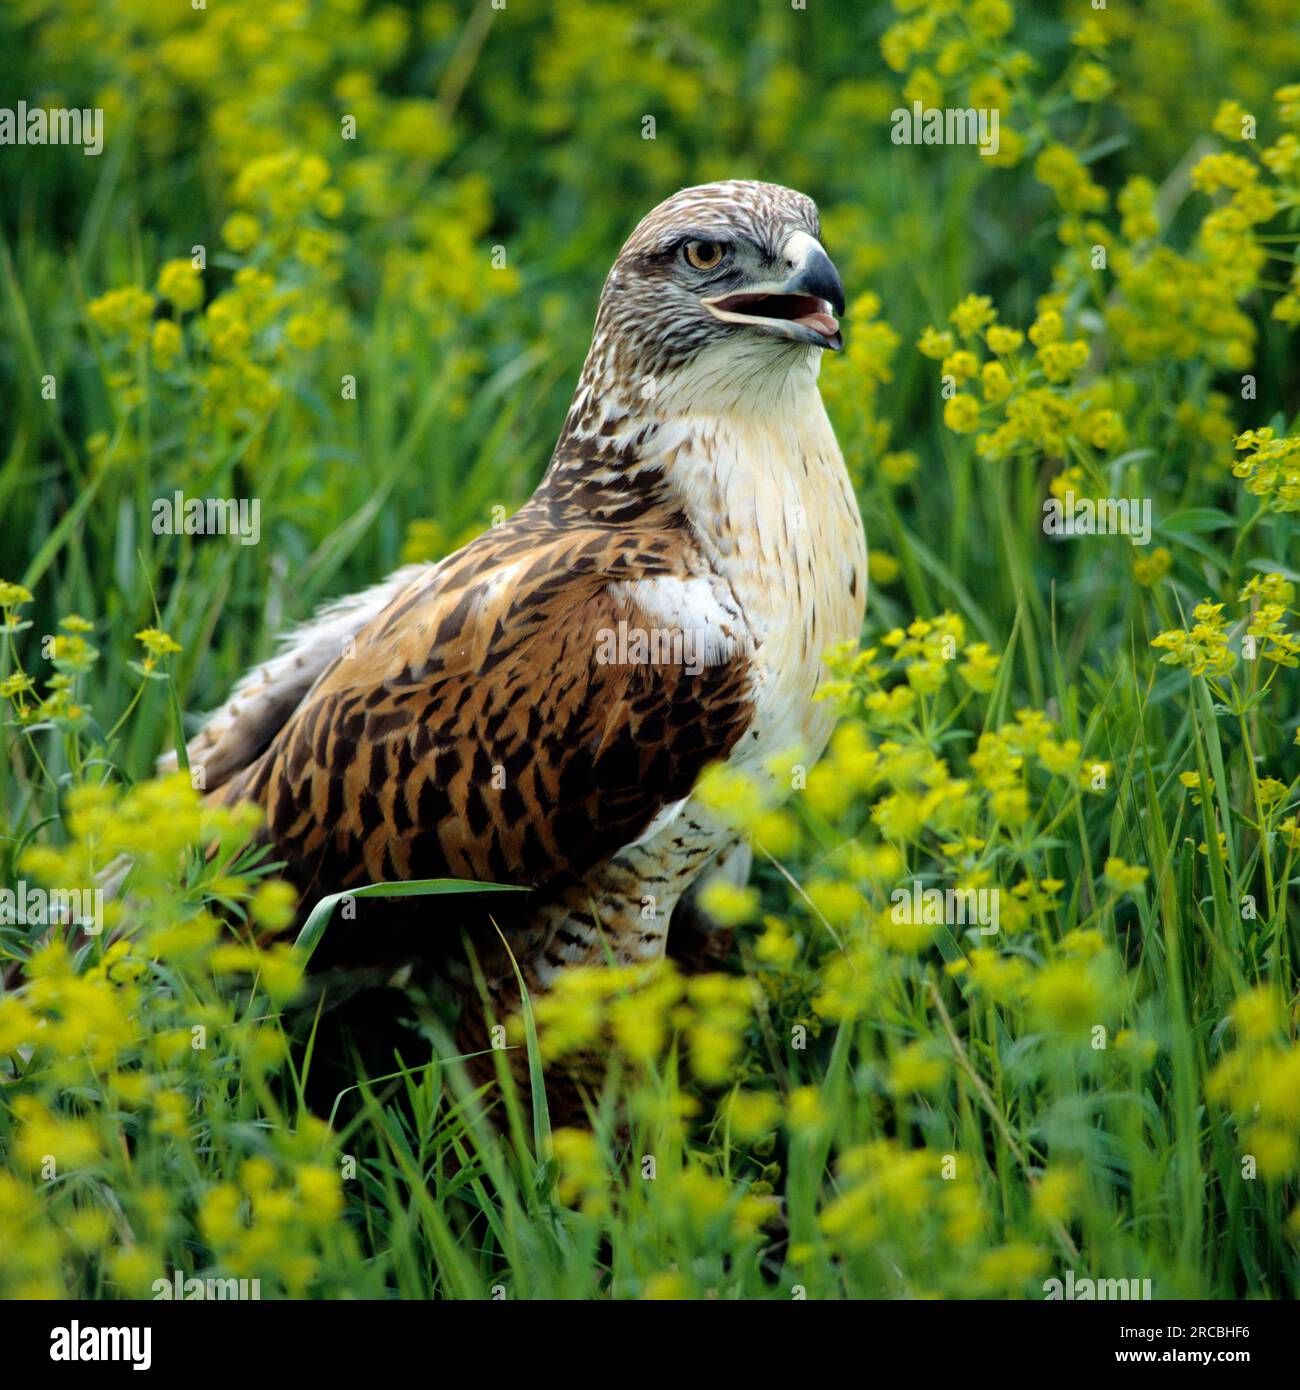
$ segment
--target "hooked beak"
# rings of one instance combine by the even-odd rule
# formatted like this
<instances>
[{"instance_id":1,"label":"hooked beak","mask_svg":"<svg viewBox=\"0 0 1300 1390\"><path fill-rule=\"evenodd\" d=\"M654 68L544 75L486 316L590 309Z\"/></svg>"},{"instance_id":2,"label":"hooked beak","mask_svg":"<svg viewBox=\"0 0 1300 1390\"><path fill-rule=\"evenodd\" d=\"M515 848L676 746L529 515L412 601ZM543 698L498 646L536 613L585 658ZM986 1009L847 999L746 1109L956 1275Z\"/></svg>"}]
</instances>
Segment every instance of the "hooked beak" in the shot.
<instances>
[{"instance_id":1,"label":"hooked beak","mask_svg":"<svg viewBox=\"0 0 1300 1390\"><path fill-rule=\"evenodd\" d=\"M767 283L742 292L704 298L700 301L715 318L725 322L748 325L792 340L839 352L843 344L836 315L843 315L845 304L843 285L833 263L817 241L805 233L798 233L786 244L785 259L792 272L785 281Z\"/></svg>"}]
</instances>

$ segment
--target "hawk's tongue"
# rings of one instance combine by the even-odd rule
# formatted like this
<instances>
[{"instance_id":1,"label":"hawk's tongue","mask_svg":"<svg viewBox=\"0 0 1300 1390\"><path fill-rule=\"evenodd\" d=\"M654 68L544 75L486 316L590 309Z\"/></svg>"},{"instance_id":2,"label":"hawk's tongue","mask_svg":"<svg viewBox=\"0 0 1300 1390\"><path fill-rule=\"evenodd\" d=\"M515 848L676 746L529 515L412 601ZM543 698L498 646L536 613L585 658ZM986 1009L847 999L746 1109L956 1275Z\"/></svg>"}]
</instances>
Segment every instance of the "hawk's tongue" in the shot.
<instances>
[{"instance_id":1,"label":"hawk's tongue","mask_svg":"<svg viewBox=\"0 0 1300 1390\"><path fill-rule=\"evenodd\" d=\"M801 317L799 321L828 337L834 336L838 332L839 326L837 321L830 313L814 312Z\"/></svg>"}]
</instances>

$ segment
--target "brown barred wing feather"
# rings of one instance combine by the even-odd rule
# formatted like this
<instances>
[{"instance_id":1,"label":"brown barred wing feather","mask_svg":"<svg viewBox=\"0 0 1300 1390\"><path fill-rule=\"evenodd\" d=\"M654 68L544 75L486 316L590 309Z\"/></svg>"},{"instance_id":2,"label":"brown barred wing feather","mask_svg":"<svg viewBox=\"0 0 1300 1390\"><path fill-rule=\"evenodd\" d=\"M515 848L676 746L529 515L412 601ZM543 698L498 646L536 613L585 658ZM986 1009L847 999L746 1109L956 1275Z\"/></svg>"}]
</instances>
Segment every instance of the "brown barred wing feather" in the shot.
<instances>
[{"instance_id":1,"label":"brown barred wing feather","mask_svg":"<svg viewBox=\"0 0 1300 1390\"><path fill-rule=\"evenodd\" d=\"M688 795L701 770L735 746L751 716L748 662L738 643L714 641L709 662L607 659L612 634L644 631L663 615L642 612L633 596L637 582L672 577L671 547L626 531L567 529L520 549L510 533L489 535L407 589L356 635L355 648L326 670L261 757L223 791L223 799L254 799L266 809L268 838L307 899L367 882L447 876L540 887L580 879L590 867L642 837L658 816ZM681 652L668 632L662 650Z\"/></svg>"}]
</instances>

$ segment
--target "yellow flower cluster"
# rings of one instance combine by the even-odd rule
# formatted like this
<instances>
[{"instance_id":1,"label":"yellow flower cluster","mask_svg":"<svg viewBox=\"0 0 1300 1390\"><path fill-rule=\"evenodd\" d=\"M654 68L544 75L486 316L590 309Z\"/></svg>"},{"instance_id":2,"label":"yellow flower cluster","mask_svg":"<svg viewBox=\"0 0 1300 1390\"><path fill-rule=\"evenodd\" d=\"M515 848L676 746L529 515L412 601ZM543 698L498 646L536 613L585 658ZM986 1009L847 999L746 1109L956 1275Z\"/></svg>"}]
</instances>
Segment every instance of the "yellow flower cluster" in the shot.
<instances>
[{"instance_id":1,"label":"yellow flower cluster","mask_svg":"<svg viewBox=\"0 0 1300 1390\"><path fill-rule=\"evenodd\" d=\"M245 1159L238 1169L238 1181L219 1182L207 1188L199 1200L198 1228L218 1264L237 1278L263 1278L273 1272L287 1296L304 1298L319 1268L318 1246L327 1241L344 1205L338 1169L309 1158L280 1166L260 1154Z\"/></svg>"},{"instance_id":2,"label":"yellow flower cluster","mask_svg":"<svg viewBox=\"0 0 1300 1390\"><path fill-rule=\"evenodd\" d=\"M1300 435L1278 437L1272 427L1242 432L1236 439L1236 448L1241 457L1231 466L1234 476L1243 479L1246 491L1264 499L1269 509L1281 512L1300 510Z\"/></svg>"},{"instance_id":3,"label":"yellow flower cluster","mask_svg":"<svg viewBox=\"0 0 1300 1390\"><path fill-rule=\"evenodd\" d=\"M750 983L721 973L682 977L668 960L651 966L618 968L574 968L561 973L553 988L533 1002L543 1059L549 1062L587 1054L606 1055L612 1046L631 1062L647 1068L660 1064L673 1041L684 1038L692 1074L701 1082L715 1086L729 1080L753 1013ZM511 1024L515 1038L522 1034L518 1020Z\"/></svg>"},{"instance_id":4,"label":"yellow flower cluster","mask_svg":"<svg viewBox=\"0 0 1300 1390\"><path fill-rule=\"evenodd\" d=\"M1195 623L1191 629L1172 629L1161 633L1151 640L1151 645L1167 653L1159 659L1164 663L1185 668L1194 676L1219 676L1227 674L1236 665L1236 656L1229 647L1228 637L1222 612L1224 605L1207 600L1198 604L1193 611Z\"/></svg>"},{"instance_id":5,"label":"yellow flower cluster","mask_svg":"<svg viewBox=\"0 0 1300 1390\"><path fill-rule=\"evenodd\" d=\"M1137 246L1155 237L1154 190L1148 181L1131 181L1120 198L1126 247L1115 248L1112 260L1120 301L1107 309L1107 326L1132 362L1208 357L1215 365L1241 371L1253 360L1256 332L1250 318L1238 307L1243 298L1258 287L1268 251L1257 238L1257 228L1300 200L1300 148L1293 133L1262 150L1257 160L1234 152L1205 154L1191 171L1192 187L1220 201L1202 218L1191 253L1182 254L1167 246ZM1300 267L1293 268L1292 288L1274 303L1273 316L1292 325L1300 321ZM1214 128L1240 141L1240 111L1221 110ZM1284 112L1286 89L1280 89L1275 95Z\"/></svg>"},{"instance_id":6,"label":"yellow flower cluster","mask_svg":"<svg viewBox=\"0 0 1300 1390\"><path fill-rule=\"evenodd\" d=\"M1279 1182L1294 1172L1300 1159L1300 1049L1290 1041L1285 1008L1278 990L1262 984L1238 996L1231 1013L1236 1046L1221 1059L1207 1080L1206 1098L1235 1119L1243 1157L1253 1160L1257 1172L1268 1182Z\"/></svg>"},{"instance_id":7,"label":"yellow flower cluster","mask_svg":"<svg viewBox=\"0 0 1300 1390\"><path fill-rule=\"evenodd\" d=\"M929 699L947 688L954 671L971 692L988 694L996 681L1000 660L986 642L967 642L963 620L948 611L934 618L917 618L905 629L897 628L880 635L878 645L857 653L853 643L832 649L825 656L832 677L818 691L817 698L837 701L864 714L876 727L913 726L919 718L922 728L930 721ZM902 676L902 682L888 685L889 678Z\"/></svg>"},{"instance_id":8,"label":"yellow flower cluster","mask_svg":"<svg viewBox=\"0 0 1300 1390\"><path fill-rule=\"evenodd\" d=\"M888 28L881 39L881 51L887 65L896 73L908 76L901 95L909 102L921 101L924 110L956 105L1000 112L999 150L986 161L994 167L1011 168L1023 157L1026 137L1005 122L1018 95L1018 86L1034 65L1028 53L1005 45L1016 20L1011 0L894 0L894 9L904 16Z\"/></svg>"},{"instance_id":9,"label":"yellow flower cluster","mask_svg":"<svg viewBox=\"0 0 1300 1390\"><path fill-rule=\"evenodd\" d=\"M1261 658L1279 667L1295 668L1300 662L1300 636L1286 628L1286 617L1294 612L1295 586L1276 572L1251 578L1238 596L1239 602L1253 605L1245 624L1245 635L1250 643L1246 653L1249 659ZM1230 646L1224 610L1225 604L1204 600L1192 612L1196 621L1192 629L1173 629L1158 633L1150 645L1166 652L1161 662L1184 668L1193 676L1219 677L1230 673L1238 661Z\"/></svg>"},{"instance_id":10,"label":"yellow flower cluster","mask_svg":"<svg viewBox=\"0 0 1300 1390\"><path fill-rule=\"evenodd\" d=\"M102 870L130 865L124 888L107 888L100 920L42 930L25 946L21 984L0 996L0 1071L12 1096L14 1174L0 1175L0 1201L7 1230L24 1232L22 1242L0 1241L0 1290L7 1296L57 1296L98 1267L118 1295L148 1296L159 1277L170 1281L182 1241L194 1248L197 1267L264 1281L268 1290L303 1296L321 1271L327 1250L347 1245L336 1224L343 1197L325 1126L241 1127L236 1114L245 1097L264 1092L267 1072L284 1064L284 1036L250 993L281 1003L297 989L298 964L284 946L257 947L239 940L208 908L215 898L229 910L243 899L259 929L282 930L297 896L289 886L245 874L238 860L256 817L248 811L205 807L183 774L122 789L83 781L65 795L63 844L41 843L26 848L17 867L28 879L60 890L93 888ZM212 1182L196 1199L191 1187L160 1178L178 1170L198 1175L215 1149L238 1180ZM140 635L148 650L164 654L176 646L164 632L148 628ZM20 1174L25 1169L41 1182L33 1188ZM123 1125L133 1137L129 1148L120 1141Z\"/></svg>"},{"instance_id":11,"label":"yellow flower cluster","mask_svg":"<svg viewBox=\"0 0 1300 1390\"><path fill-rule=\"evenodd\" d=\"M944 423L957 434L975 433L983 425L994 426L976 436L976 453L996 461L1024 452L1063 456L1072 448L1111 452L1123 447L1127 432L1117 404L1118 389L1107 379L1082 387L1071 386L1087 364L1091 353L1086 339L1068 336L1064 317L1065 297L1055 292L1038 299L1038 316L1026 333L996 323L996 311L986 297L971 295L956 306L949 317L963 346L957 348L954 332L928 328L917 343L923 355L940 361L945 390ZM959 388L978 380L981 395ZM1032 353L1023 351L1027 339Z\"/></svg>"},{"instance_id":12,"label":"yellow flower cluster","mask_svg":"<svg viewBox=\"0 0 1300 1390\"><path fill-rule=\"evenodd\" d=\"M847 1259L880 1260L888 1272L900 1253L940 1243L950 1256L946 1274L931 1276L944 1282L951 1292L974 1289L989 1297L1024 1297L1046 1264L1046 1252L1024 1240L996 1246L990 1243L987 1196L970 1177L971 1165L966 1156L931 1147L910 1149L892 1139L880 1139L844 1150L837 1161L836 1195L823 1210L817 1223L822 1237ZM909 1291L920 1297L934 1292L929 1287Z\"/></svg>"}]
</instances>

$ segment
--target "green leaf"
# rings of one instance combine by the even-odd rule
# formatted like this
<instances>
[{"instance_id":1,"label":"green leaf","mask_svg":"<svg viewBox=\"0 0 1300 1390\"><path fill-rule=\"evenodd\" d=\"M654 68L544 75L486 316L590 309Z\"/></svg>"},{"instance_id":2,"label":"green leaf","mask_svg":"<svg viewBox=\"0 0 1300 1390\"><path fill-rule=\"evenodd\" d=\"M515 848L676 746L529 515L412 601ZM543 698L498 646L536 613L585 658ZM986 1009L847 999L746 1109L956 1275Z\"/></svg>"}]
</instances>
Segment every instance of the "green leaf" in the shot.
<instances>
[{"instance_id":1,"label":"green leaf","mask_svg":"<svg viewBox=\"0 0 1300 1390\"><path fill-rule=\"evenodd\" d=\"M363 885L348 892L328 895L317 902L293 944L310 959L332 917L334 908L340 901L350 898L395 898L491 892L528 892L528 888L515 885L490 884L471 880L449 879L427 879Z\"/></svg>"},{"instance_id":2,"label":"green leaf","mask_svg":"<svg viewBox=\"0 0 1300 1390\"><path fill-rule=\"evenodd\" d=\"M1156 529L1163 532L1183 533L1188 532L1204 532L1224 529L1237 525L1236 519L1230 514L1220 509L1211 507L1185 509L1163 518Z\"/></svg>"}]
</instances>

